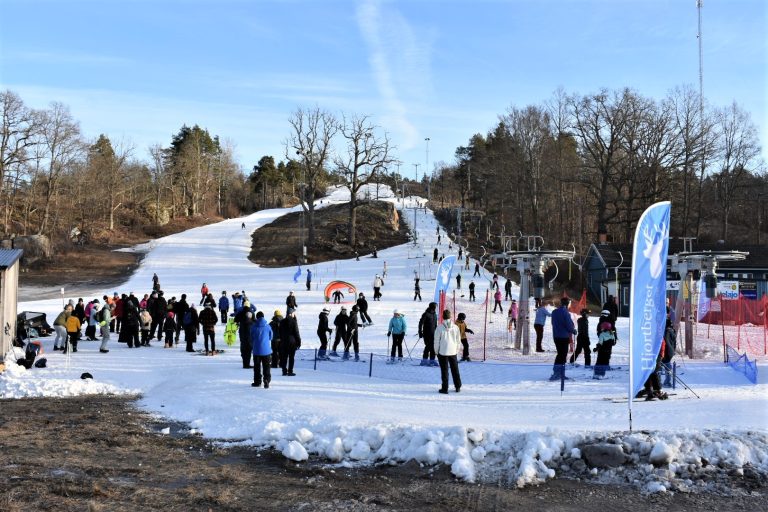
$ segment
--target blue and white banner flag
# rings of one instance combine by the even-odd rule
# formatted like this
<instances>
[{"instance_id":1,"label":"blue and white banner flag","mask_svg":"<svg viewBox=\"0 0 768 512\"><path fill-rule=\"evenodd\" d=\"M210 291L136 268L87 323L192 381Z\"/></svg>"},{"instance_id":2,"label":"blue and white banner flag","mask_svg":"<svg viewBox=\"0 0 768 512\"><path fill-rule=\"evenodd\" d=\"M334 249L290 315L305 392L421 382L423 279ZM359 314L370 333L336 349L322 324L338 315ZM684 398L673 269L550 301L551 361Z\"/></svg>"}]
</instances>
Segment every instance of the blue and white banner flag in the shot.
<instances>
[{"instance_id":1,"label":"blue and white banner flag","mask_svg":"<svg viewBox=\"0 0 768 512\"><path fill-rule=\"evenodd\" d=\"M629 393L630 415L632 401L647 379L655 369L664 333L666 318L665 294L671 205L669 201L653 204L642 214L636 228L633 247L631 278L629 354L630 379Z\"/></svg>"},{"instance_id":2,"label":"blue and white banner flag","mask_svg":"<svg viewBox=\"0 0 768 512\"><path fill-rule=\"evenodd\" d=\"M302 273L301 267L299 266L296 272L293 277L294 284L295 283L297 283Z\"/></svg>"},{"instance_id":3,"label":"blue and white banner flag","mask_svg":"<svg viewBox=\"0 0 768 512\"><path fill-rule=\"evenodd\" d=\"M437 270L434 297L434 302L440 305L440 293L443 292L447 293L450 282L453 266L456 260L456 255L449 255L441 261Z\"/></svg>"}]
</instances>

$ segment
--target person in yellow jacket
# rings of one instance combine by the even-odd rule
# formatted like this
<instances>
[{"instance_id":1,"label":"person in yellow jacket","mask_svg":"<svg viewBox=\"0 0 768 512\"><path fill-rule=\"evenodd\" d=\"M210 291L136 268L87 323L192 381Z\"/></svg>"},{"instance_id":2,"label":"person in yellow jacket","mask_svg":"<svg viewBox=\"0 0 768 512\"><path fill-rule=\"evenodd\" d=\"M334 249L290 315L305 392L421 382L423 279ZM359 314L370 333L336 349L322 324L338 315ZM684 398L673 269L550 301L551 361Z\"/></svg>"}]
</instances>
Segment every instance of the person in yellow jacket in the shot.
<instances>
[{"instance_id":1,"label":"person in yellow jacket","mask_svg":"<svg viewBox=\"0 0 768 512\"><path fill-rule=\"evenodd\" d=\"M457 317L456 324L459 329L460 334L460 338L463 349L462 354L461 361L470 362L471 360L469 354L469 346L467 337L467 333L474 334L474 332L467 326L466 321L466 317L465 313L459 313Z\"/></svg>"},{"instance_id":2,"label":"person in yellow jacket","mask_svg":"<svg viewBox=\"0 0 768 512\"><path fill-rule=\"evenodd\" d=\"M77 344L80 337L81 331L81 323L79 318L75 315L70 315L66 321L66 326L68 337L68 343L65 344L64 352L67 353L71 345L73 352L77 352Z\"/></svg>"},{"instance_id":3,"label":"person in yellow jacket","mask_svg":"<svg viewBox=\"0 0 768 512\"><path fill-rule=\"evenodd\" d=\"M460 334L459 327L451 321L451 311L447 309L442 312L442 321L435 330L435 341L437 345L437 355L441 373L441 386L439 393L444 394L448 394L448 369L450 368L451 375L456 392L460 392L461 382L457 358L458 349L460 341Z\"/></svg>"}]
</instances>

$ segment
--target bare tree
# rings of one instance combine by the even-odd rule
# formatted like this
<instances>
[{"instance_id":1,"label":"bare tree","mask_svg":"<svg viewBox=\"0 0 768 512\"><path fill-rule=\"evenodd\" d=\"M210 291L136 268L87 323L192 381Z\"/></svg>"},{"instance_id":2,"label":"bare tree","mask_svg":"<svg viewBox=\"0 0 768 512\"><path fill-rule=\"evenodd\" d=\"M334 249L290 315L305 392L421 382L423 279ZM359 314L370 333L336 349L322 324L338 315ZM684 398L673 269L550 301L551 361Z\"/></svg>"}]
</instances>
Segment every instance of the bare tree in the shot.
<instances>
[{"instance_id":1,"label":"bare tree","mask_svg":"<svg viewBox=\"0 0 768 512\"><path fill-rule=\"evenodd\" d=\"M315 240L314 211L314 201L316 189L325 171L325 166L330 156L331 148L331 141L338 131L338 122L332 114L317 107L310 109L297 109L288 120L292 131L285 142L287 159L295 156L301 162L304 176L299 188L301 207L308 217L308 244L312 245Z\"/></svg>"},{"instance_id":2,"label":"bare tree","mask_svg":"<svg viewBox=\"0 0 768 512\"><path fill-rule=\"evenodd\" d=\"M377 136L375 127L369 121L369 117L354 115L350 118L344 117L339 126L339 132L345 143L345 149L333 158L336 174L342 179L342 183L350 192L348 231L348 242L353 248L356 244L356 226L358 202L358 193L362 187L375 181L378 173L382 171L396 160L391 154L392 147L387 135Z\"/></svg>"}]
</instances>

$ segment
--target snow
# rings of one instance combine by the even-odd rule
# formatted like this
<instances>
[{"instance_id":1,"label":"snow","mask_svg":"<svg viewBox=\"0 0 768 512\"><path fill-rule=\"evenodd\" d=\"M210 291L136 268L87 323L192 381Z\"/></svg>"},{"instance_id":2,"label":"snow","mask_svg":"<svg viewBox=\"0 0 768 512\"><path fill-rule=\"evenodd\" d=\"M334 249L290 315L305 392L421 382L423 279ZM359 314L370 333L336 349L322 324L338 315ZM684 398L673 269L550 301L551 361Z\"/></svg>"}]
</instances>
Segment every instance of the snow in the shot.
<instances>
[{"instance_id":1,"label":"snow","mask_svg":"<svg viewBox=\"0 0 768 512\"><path fill-rule=\"evenodd\" d=\"M274 448L293 461L318 460L350 467L358 464L417 462L428 465L447 464L456 477L469 481L503 481L520 486L542 482L559 474L635 484L652 493L701 486L695 475L717 468L749 468L768 474L768 383L762 370L756 386L720 362L678 359L680 376L702 399L697 399L679 385L669 400L633 404L633 433L628 432L628 405L607 399L626 397L626 365L596 382L588 369L570 367L564 393L557 382L548 382L554 356L549 328L545 334L546 359L530 358L538 364L461 363L462 392L438 396L439 370L410 364L384 365L382 356L367 364L369 353L382 355L387 348L386 327L394 307L405 313L409 323L406 343L418 360L421 350L414 335L419 316L432 296L432 282L422 280L423 303L412 302L413 272L429 265L419 254L430 253L437 237L432 212L417 213L419 248L409 244L379 251L380 256L310 265L314 275L313 289L305 292L304 275L294 284L295 268L265 269L248 261L252 231L295 208L267 210L159 239L136 249L147 252L139 268L123 285L82 295L87 299L117 292L142 294L150 290L152 273L157 273L167 298L187 293L190 302L198 303L200 283L206 282L215 296L241 289L269 318L274 309L283 309L288 290L296 291L303 349L297 356L296 377L284 378L274 372L270 389L252 388L252 372L242 368L238 346L225 347L222 324L217 328L217 341L227 352L213 358L160 347L130 349L112 339L108 354L98 353L99 343L82 341L71 356L52 351L53 337L42 339L49 367L26 370L11 363L0 377L0 397L69 396L88 394L139 394L139 407L189 426L208 438ZM331 279L349 280L368 296L373 325L363 330L360 338L365 364L350 362L314 363L312 348L319 346L315 332L317 316L324 306L323 287ZM601 471L583 465L581 448L590 443L619 442L632 464ZM19 310L43 311L52 320L63 306L58 292L50 299L19 303ZM388 268L381 302L371 301L373 275L382 273L384 261ZM349 193L335 189L317 208L345 201ZM420 198L406 198L404 206L383 186L380 191L399 207L415 206ZM616 364L626 360L627 346L621 343L614 350ZM618 320L619 340L627 340L628 318ZM478 280L478 298L488 282ZM413 224L413 210L407 210L406 221ZM94 379L79 379L82 372L92 373ZM338 311L338 305L331 305L331 319Z\"/></svg>"}]
</instances>

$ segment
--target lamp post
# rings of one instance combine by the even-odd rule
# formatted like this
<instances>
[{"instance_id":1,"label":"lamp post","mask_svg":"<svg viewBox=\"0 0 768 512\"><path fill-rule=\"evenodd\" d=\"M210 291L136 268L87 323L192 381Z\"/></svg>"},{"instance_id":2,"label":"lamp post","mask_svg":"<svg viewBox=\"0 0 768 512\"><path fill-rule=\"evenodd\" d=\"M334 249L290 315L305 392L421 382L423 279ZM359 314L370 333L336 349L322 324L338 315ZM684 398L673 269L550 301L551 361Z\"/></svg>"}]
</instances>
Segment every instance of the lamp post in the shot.
<instances>
[{"instance_id":1,"label":"lamp post","mask_svg":"<svg viewBox=\"0 0 768 512\"><path fill-rule=\"evenodd\" d=\"M425 174L429 173L429 176L427 180L427 192L428 200L430 200L430 191L431 173L429 170L429 143L431 139L427 137L424 139L426 143L426 159Z\"/></svg>"},{"instance_id":2,"label":"lamp post","mask_svg":"<svg viewBox=\"0 0 768 512\"><path fill-rule=\"evenodd\" d=\"M415 180L418 184L418 168L420 164L416 163L413 163L415 164L411 164L415 167Z\"/></svg>"},{"instance_id":3,"label":"lamp post","mask_svg":"<svg viewBox=\"0 0 768 512\"><path fill-rule=\"evenodd\" d=\"M304 263L307 256L307 251L304 234L305 229L304 208L304 200L306 196L306 190L305 175L306 167L310 164L311 154L307 155L303 150L297 150L295 154L302 155L305 164L302 167L302 181L299 188L301 192L300 202L301 206L300 229L301 254L299 259L300 263Z\"/></svg>"}]
</instances>

